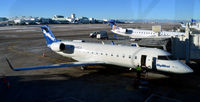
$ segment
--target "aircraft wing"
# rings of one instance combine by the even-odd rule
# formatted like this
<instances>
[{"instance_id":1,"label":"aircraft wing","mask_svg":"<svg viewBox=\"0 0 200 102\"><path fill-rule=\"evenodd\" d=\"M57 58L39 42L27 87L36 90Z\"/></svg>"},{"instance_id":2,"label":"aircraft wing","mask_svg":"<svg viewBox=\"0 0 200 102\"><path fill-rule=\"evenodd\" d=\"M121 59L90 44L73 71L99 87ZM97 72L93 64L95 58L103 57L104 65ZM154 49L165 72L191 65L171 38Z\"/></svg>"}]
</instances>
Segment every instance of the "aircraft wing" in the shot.
<instances>
[{"instance_id":1,"label":"aircraft wing","mask_svg":"<svg viewBox=\"0 0 200 102\"><path fill-rule=\"evenodd\" d=\"M67 67L80 66L89 65L93 65L106 64L103 62L96 62L98 61L90 62L79 62L65 63L58 64L46 65L36 66L30 67L16 68L13 67L8 59L6 57L6 60L10 68L15 71L30 70L41 69L56 68Z\"/></svg>"}]
</instances>

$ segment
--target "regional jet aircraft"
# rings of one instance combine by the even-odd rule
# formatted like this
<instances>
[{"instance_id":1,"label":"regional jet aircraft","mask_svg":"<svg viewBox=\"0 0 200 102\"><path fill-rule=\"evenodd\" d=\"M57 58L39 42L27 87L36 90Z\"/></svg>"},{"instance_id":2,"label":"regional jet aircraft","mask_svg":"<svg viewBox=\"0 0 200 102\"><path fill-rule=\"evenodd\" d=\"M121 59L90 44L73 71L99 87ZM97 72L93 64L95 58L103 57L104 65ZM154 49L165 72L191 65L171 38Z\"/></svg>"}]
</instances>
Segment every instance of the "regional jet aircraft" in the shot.
<instances>
[{"instance_id":1,"label":"regional jet aircraft","mask_svg":"<svg viewBox=\"0 0 200 102\"><path fill-rule=\"evenodd\" d=\"M154 32L151 30L147 30L135 29L129 28L125 29L117 26L115 22L115 20L112 20L108 21L108 22L112 29L111 31L116 34L123 36L127 36L134 39L135 37L135 39L140 38L171 38L173 36L182 36L186 33L176 32L162 31L159 33Z\"/></svg>"},{"instance_id":2,"label":"regional jet aircraft","mask_svg":"<svg viewBox=\"0 0 200 102\"><path fill-rule=\"evenodd\" d=\"M74 41L65 41L57 40L47 25L42 25L41 28L44 36L46 40L47 47L48 47L53 51L56 53L66 57L70 57L78 61L78 62L71 63L67 63L48 65L36 66L32 67L18 68L13 68L13 67L8 59L6 59L9 65L14 71L27 70L42 69L49 68L53 68L68 67L77 66L98 65L106 65L104 64L121 66L125 68L136 68L137 65L143 66L153 70L168 72L173 73L189 73L193 72L193 70L185 64L181 62L178 60L171 59L171 54L167 52L160 49L153 48L137 47L117 45L108 44L90 43Z\"/></svg>"}]
</instances>

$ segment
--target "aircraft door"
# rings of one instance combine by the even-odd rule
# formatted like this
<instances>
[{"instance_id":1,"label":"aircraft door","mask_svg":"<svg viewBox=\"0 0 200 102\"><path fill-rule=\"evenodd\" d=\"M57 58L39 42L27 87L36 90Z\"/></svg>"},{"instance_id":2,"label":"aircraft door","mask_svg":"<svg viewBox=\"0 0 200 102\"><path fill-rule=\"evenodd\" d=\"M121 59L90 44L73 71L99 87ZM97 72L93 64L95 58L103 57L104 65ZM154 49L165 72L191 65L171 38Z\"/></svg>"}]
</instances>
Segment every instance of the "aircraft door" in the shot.
<instances>
[{"instance_id":1,"label":"aircraft door","mask_svg":"<svg viewBox=\"0 0 200 102\"><path fill-rule=\"evenodd\" d=\"M142 67L146 67L146 58L147 56L146 55L142 55L141 58L141 65Z\"/></svg>"},{"instance_id":2,"label":"aircraft door","mask_svg":"<svg viewBox=\"0 0 200 102\"><path fill-rule=\"evenodd\" d=\"M153 57L152 60L152 69L155 70L156 70L156 57Z\"/></svg>"}]
</instances>

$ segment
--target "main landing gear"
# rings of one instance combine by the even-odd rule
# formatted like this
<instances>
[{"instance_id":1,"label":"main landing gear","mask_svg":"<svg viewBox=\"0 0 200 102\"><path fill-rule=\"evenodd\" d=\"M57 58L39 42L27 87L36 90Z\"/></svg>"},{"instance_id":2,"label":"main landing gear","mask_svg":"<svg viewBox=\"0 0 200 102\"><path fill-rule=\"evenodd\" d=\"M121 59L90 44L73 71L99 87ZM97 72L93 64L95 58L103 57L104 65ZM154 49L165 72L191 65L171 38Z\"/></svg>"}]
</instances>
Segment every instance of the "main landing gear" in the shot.
<instances>
[{"instance_id":1,"label":"main landing gear","mask_svg":"<svg viewBox=\"0 0 200 102\"><path fill-rule=\"evenodd\" d=\"M81 70L87 70L89 68L86 66L81 66Z\"/></svg>"}]
</instances>

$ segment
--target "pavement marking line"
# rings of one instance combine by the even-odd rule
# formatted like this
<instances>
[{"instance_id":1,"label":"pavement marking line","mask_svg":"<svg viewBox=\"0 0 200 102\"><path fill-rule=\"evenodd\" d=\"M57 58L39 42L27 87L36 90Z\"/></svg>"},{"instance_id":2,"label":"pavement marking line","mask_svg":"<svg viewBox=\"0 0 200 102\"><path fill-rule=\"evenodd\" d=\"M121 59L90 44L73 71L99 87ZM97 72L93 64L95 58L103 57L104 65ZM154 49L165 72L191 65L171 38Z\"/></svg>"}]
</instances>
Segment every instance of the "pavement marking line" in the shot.
<instances>
[{"instance_id":1,"label":"pavement marking line","mask_svg":"<svg viewBox=\"0 0 200 102\"><path fill-rule=\"evenodd\" d=\"M48 57L44 57L34 53L24 51L17 49L14 48L14 46L19 42L17 41L13 43L12 43L8 46L8 50L12 51L13 52L25 55L32 56L39 58L46 59L47 60L56 61L57 63L57 61L65 63L69 63L71 61L64 61L56 58ZM22 38L21 40L23 40Z\"/></svg>"}]
</instances>

